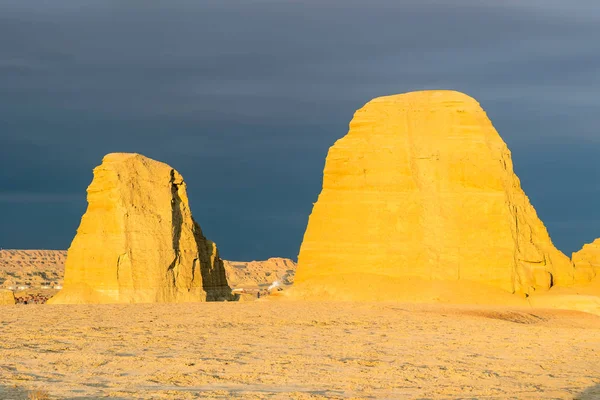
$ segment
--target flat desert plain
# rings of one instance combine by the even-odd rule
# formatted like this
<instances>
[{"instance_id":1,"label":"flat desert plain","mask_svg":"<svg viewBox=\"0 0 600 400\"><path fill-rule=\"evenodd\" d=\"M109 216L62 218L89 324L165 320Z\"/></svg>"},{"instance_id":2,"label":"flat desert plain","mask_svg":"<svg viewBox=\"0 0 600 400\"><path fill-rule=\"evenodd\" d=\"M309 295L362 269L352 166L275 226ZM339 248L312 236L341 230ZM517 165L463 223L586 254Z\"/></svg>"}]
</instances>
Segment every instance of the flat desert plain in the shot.
<instances>
[{"instance_id":1,"label":"flat desert plain","mask_svg":"<svg viewBox=\"0 0 600 400\"><path fill-rule=\"evenodd\" d=\"M249 303L154 304L120 305L38 305L3 307L0 316L0 399L27 399L35 389L53 399L189 399L206 398L291 399L600 399L600 317L573 311L389 303L297 302L266 299Z\"/></svg>"}]
</instances>

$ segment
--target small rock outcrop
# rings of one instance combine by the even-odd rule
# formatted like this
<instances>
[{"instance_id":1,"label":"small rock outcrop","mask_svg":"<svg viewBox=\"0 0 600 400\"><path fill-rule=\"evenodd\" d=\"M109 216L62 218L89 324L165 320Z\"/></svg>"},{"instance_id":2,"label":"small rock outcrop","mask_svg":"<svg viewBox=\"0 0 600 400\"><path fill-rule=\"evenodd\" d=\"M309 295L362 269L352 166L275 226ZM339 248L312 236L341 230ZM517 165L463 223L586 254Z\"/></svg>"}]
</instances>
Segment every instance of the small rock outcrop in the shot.
<instances>
[{"instance_id":1,"label":"small rock outcrop","mask_svg":"<svg viewBox=\"0 0 600 400\"><path fill-rule=\"evenodd\" d=\"M586 275L591 279L599 279L600 275L600 239L596 239L595 241L589 244L585 244L581 250L572 254L572 260L577 270Z\"/></svg>"},{"instance_id":2,"label":"small rock outcrop","mask_svg":"<svg viewBox=\"0 0 600 400\"><path fill-rule=\"evenodd\" d=\"M274 257L266 260L246 262L242 261L224 261L225 268L228 282L231 287L243 287L250 288L255 287L268 286L275 282L285 285L290 285L293 283L296 270L296 264L292 259Z\"/></svg>"},{"instance_id":3,"label":"small rock outcrop","mask_svg":"<svg viewBox=\"0 0 600 400\"><path fill-rule=\"evenodd\" d=\"M212 301L231 299L231 290L227 283L224 268L215 244L205 238L198 224L193 220L188 201L184 180L178 172L169 166L138 154L114 153L104 157L102 164L94 169L94 178L88 189L88 207L67 254L63 289L47 302L56 304L71 303L131 303Z\"/></svg>"},{"instance_id":4,"label":"small rock outcrop","mask_svg":"<svg viewBox=\"0 0 600 400\"><path fill-rule=\"evenodd\" d=\"M376 98L355 113L348 134L330 148L325 165L322 190L310 216L299 254L296 284L314 291L316 287L326 288L327 293L343 293L345 298L353 298L351 291L369 291L385 298L380 283L391 282L461 281L485 284L508 292L526 294L546 290L555 285L572 285L577 275L569 258L555 248L544 225L522 189L513 169L511 153L476 100L462 93L451 91L426 91Z\"/></svg>"},{"instance_id":5,"label":"small rock outcrop","mask_svg":"<svg viewBox=\"0 0 600 400\"><path fill-rule=\"evenodd\" d=\"M0 305L15 305L16 301L15 300L14 293L12 292L13 291L0 289Z\"/></svg>"}]
</instances>

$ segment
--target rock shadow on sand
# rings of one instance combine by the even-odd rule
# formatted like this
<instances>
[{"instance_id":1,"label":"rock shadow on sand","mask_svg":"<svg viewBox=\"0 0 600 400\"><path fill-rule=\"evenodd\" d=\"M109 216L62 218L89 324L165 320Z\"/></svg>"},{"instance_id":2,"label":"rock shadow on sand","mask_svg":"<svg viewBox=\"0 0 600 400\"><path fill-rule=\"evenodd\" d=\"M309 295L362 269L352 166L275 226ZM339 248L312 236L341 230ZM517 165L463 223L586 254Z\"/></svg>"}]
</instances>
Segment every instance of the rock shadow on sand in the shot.
<instances>
[{"instance_id":1,"label":"rock shadow on sand","mask_svg":"<svg viewBox=\"0 0 600 400\"><path fill-rule=\"evenodd\" d=\"M597 384L597 385L590 387L574 397L574 400L600 400L600 384Z\"/></svg>"}]
</instances>

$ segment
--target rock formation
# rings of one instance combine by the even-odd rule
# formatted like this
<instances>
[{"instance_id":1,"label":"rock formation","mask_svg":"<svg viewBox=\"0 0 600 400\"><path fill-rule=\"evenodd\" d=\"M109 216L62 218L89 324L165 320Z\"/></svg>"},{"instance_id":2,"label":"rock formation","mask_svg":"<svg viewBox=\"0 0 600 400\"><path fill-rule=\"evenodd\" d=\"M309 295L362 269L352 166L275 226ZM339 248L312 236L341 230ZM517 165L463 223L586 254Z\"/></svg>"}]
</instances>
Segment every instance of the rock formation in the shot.
<instances>
[{"instance_id":1,"label":"rock formation","mask_svg":"<svg viewBox=\"0 0 600 400\"><path fill-rule=\"evenodd\" d=\"M515 174L509 150L476 100L464 94L451 91L425 91L375 98L355 113L348 134L330 148L324 169L323 188L311 214L300 251L296 279L297 290L321 288L331 296L345 292L344 298L354 298L348 292L356 289L378 294L378 298L395 297L382 292L381 282L422 282L457 281L484 284L512 293L530 294L534 291L545 290L554 285L571 285L576 274L571 261L554 247L546 229L523 191Z\"/></svg>"},{"instance_id":2,"label":"rock formation","mask_svg":"<svg viewBox=\"0 0 600 400\"><path fill-rule=\"evenodd\" d=\"M585 274L591 279L600 277L600 239L596 239L595 241L589 244L585 244L581 250L572 254L572 260L576 268L580 271Z\"/></svg>"},{"instance_id":3,"label":"rock formation","mask_svg":"<svg viewBox=\"0 0 600 400\"><path fill-rule=\"evenodd\" d=\"M276 281L283 285L290 285L293 283L296 269L296 263L290 259L282 258L269 258L268 260L260 261L243 262L237 261L224 261L225 268L228 282L232 288L238 287L241 288L256 288L270 285Z\"/></svg>"},{"instance_id":4,"label":"rock formation","mask_svg":"<svg viewBox=\"0 0 600 400\"><path fill-rule=\"evenodd\" d=\"M105 156L101 165L94 169L94 178L88 189L88 207L68 252L65 271L64 288L48 303L131 303L154 302L186 302L228 299L232 293L227 283L224 269L215 244L204 237L198 224L194 221L189 207L185 184L181 175L169 166L137 154L116 153Z\"/></svg>"},{"instance_id":5,"label":"rock formation","mask_svg":"<svg viewBox=\"0 0 600 400\"><path fill-rule=\"evenodd\" d=\"M14 305L15 303L15 299L13 291L0 289L0 305Z\"/></svg>"}]
</instances>

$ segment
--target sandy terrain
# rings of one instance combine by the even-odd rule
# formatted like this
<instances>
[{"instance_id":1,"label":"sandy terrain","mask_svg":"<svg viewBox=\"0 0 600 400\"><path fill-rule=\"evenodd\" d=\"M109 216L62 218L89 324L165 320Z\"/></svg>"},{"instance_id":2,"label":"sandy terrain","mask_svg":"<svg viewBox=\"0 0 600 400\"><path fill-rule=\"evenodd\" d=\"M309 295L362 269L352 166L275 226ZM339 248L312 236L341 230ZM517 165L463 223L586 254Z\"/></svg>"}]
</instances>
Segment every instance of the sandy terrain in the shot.
<instances>
[{"instance_id":1,"label":"sandy terrain","mask_svg":"<svg viewBox=\"0 0 600 400\"><path fill-rule=\"evenodd\" d=\"M408 305L397 303L328 303L263 300L249 303L224 303L143 305L61 306L38 305L3 307L0 316L0 399L25 399L29 390L40 389L59 399L89 398L152 399L229 398L269 399L358 398L513 399L600 399L600 317L577 312L433 305Z\"/></svg>"}]
</instances>

